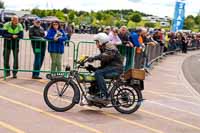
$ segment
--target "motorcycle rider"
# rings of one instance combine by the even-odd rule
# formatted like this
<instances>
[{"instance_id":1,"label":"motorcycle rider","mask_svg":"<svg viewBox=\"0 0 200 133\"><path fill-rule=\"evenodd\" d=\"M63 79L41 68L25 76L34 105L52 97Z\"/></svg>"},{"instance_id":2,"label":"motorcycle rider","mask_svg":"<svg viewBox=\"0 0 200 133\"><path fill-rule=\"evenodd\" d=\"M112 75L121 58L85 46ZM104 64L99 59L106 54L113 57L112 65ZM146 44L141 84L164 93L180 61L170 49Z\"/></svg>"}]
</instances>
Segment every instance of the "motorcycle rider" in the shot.
<instances>
[{"instance_id":1,"label":"motorcycle rider","mask_svg":"<svg viewBox=\"0 0 200 133\"><path fill-rule=\"evenodd\" d=\"M104 78L111 75L111 77L113 76L120 75L123 71L123 65L122 58L118 50L114 44L109 43L109 36L104 33L98 33L98 34L94 36L94 41L96 41L96 45L99 50L100 50L100 54L97 55L93 57L89 57L88 60L88 62L92 62L96 60L100 60L101 64L101 66L95 70L95 75L97 87L100 91L100 93L99 95L94 97L93 100L101 102L104 101L108 101L108 97L109 97L107 90L106 84Z\"/></svg>"}]
</instances>

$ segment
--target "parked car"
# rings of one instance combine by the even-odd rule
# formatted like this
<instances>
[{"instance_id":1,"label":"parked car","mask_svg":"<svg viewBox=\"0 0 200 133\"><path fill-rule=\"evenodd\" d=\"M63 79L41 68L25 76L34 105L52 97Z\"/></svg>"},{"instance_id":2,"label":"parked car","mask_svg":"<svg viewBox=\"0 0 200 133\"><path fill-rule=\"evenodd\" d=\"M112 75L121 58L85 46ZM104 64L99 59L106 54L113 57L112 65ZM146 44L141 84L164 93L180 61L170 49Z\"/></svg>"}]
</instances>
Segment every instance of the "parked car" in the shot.
<instances>
[{"instance_id":1,"label":"parked car","mask_svg":"<svg viewBox=\"0 0 200 133\"><path fill-rule=\"evenodd\" d=\"M1 17L0 21L3 23L10 21L11 21L11 18L17 14L11 11L3 10L1 10L0 17Z\"/></svg>"}]
</instances>

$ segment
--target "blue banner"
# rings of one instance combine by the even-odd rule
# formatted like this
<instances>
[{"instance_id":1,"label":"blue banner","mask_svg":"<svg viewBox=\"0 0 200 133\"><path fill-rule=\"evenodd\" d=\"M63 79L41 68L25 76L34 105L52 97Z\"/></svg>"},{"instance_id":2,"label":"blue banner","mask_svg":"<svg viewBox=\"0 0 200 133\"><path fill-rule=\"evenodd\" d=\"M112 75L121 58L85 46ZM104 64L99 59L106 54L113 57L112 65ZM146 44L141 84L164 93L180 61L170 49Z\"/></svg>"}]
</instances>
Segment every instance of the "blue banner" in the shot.
<instances>
[{"instance_id":1,"label":"blue banner","mask_svg":"<svg viewBox=\"0 0 200 133\"><path fill-rule=\"evenodd\" d=\"M185 16L185 0L179 0L176 2L175 9L174 18L173 20L172 31L175 32L183 29Z\"/></svg>"}]
</instances>

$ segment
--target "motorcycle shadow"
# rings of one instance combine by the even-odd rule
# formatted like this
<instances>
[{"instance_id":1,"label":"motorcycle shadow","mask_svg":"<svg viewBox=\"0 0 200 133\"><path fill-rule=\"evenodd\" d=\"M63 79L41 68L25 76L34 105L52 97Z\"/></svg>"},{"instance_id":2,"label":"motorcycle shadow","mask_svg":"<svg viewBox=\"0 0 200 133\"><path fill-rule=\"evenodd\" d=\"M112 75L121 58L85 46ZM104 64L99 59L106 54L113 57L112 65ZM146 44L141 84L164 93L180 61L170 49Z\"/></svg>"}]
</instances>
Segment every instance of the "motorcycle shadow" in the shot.
<instances>
[{"instance_id":1,"label":"motorcycle shadow","mask_svg":"<svg viewBox=\"0 0 200 133\"><path fill-rule=\"evenodd\" d=\"M86 110L80 110L79 113L81 113L85 115L102 115L103 117L103 114L104 116L103 111L99 110L85 109Z\"/></svg>"}]
</instances>

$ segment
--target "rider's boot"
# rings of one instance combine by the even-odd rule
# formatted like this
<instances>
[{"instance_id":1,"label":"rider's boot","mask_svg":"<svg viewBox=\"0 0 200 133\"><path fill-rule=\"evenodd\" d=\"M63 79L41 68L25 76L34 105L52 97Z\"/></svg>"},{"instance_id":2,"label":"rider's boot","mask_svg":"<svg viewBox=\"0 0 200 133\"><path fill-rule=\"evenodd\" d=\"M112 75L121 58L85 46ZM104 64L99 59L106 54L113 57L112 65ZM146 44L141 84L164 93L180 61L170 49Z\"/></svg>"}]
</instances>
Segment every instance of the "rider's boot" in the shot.
<instances>
[{"instance_id":1,"label":"rider's boot","mask_svg":"<svg viewBox=\"0 0 200 133\"><path fill-rule=\"evenodd\" d=\"M109 98L104 94L101 93L100 95L92 96L91 95L90 100L96 102L100 103L107 104L110 102Z\"/></svg>"}]
</instances>

